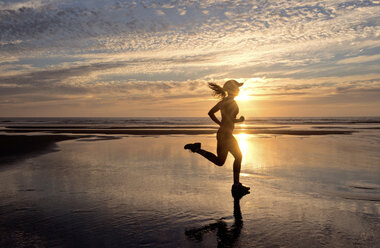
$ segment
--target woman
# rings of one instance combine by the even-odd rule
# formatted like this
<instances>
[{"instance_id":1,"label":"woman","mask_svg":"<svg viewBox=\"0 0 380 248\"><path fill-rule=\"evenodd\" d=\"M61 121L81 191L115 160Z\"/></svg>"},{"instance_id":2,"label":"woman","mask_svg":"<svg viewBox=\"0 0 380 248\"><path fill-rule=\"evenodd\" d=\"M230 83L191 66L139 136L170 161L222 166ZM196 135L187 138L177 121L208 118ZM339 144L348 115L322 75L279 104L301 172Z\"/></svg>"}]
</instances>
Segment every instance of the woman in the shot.
<instances>
[{"instance_id":1,"label":"woman","mask_svg":"<svg viewBox=\"0 0 380 248\"><path fill-rule=\"evenodd\" d=\"M235 158L233 166L234 182L232 188L232 193L245 192L247 194L250 188L244 186L239 182L239 178L241 166L242 156L238 143L232 134L233 132L235 123L243 122L245 120L242 115L238 120L236 117L239 111L238 105L234 99L239 93L239 87L243 85L243 83L239 83L234 80L230 80L225 83L223 87L213 83L209 83L209 87L213 90L214 95L220 97L221 99L209 112L208 114L212 120L220 126L217 133L217 156L212 153L202 149L200 143L187 144L184 148L201 155L220 167L225 163L229 151ZM220 110L221 112L221 122L215 115L215 113Z\"/></svg>"}]
</instances>

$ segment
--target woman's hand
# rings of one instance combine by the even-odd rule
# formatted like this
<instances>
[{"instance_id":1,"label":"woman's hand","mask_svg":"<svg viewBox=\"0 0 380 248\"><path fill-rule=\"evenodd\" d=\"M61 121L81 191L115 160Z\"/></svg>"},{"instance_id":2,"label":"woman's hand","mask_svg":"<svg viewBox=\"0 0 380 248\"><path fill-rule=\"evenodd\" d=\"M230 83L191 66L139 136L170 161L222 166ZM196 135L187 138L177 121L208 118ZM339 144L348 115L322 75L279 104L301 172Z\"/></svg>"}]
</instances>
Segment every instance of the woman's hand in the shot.
<instances>
[{"instance_id":1,"label":"woman's hand","mask_svg":"<svg viewBox=\"0 0 380 248\"><path fill-rule=\"evenodd\" d=\"M239 123L245 121L245 120L244 116L242 116L238 119L234 119L233 122L235 123Z\"/></svg>"}]
</instances>

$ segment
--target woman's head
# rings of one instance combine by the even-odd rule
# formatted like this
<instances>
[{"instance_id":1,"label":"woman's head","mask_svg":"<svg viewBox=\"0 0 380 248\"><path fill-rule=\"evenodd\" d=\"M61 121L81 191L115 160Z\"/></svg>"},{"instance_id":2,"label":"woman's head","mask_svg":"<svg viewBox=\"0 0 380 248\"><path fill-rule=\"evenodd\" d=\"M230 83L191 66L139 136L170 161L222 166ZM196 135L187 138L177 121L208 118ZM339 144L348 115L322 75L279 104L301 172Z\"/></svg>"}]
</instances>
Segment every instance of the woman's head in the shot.
<instances>
[{"instance_id":1,"label":"woman's head","mask_svg":"<svg viewBox=\"0 0 380 248\"><path fill-rule=\"evenodd\" d=\"M239 83L235 80L229 80L221 87L214 83L209 83L209 87L213 90L213 95L217 96L221 98L222 98L226 97L227 93L226 95L227 92L229 96L237 96L239 93L239 87L243 85L243 83Z\"/></svg>"},{"instance_id":2,"label":"woman's head","mask_svg":"<svg viewBox=\"0 0 380 248\"><path fill-rule=\"evenodd\" d=\"M243 85L243 83L239 83L235 80L229 80L223 85L223 89L227 92L229 96L236 96L238 95L240 90L239 87Z\"/></svg>"}]
</instances>

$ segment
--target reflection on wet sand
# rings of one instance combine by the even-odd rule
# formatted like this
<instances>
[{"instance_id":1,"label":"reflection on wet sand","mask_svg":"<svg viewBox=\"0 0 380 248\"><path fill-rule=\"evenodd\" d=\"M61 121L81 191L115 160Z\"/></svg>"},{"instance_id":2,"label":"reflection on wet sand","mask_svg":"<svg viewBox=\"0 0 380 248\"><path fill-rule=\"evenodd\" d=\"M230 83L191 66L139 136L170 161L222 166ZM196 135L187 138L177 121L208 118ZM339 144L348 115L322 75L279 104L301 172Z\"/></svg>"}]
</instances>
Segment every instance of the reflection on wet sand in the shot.
<instances>
[{"instance_id":1,"label":"reflection on wet sand","mask_svg":"<svg viewBox=\"0 0 380 248\"><path fill-rule=\"evenodd\" d=\"M234 222L229 228L228 225L224 220L225 218L221 218L217 221L206 225L199 228L195 228L191 229L185 231L185 234L189 239L201 244L203 237L204 233L214 232L216 233L217 247L232 247L234 243L238 240L240 234L243 227L243 223L241 210L240 205L240 199L244 196L235 196L234 199L234 211L233 209Z\"/></svg>"}]
</instances>

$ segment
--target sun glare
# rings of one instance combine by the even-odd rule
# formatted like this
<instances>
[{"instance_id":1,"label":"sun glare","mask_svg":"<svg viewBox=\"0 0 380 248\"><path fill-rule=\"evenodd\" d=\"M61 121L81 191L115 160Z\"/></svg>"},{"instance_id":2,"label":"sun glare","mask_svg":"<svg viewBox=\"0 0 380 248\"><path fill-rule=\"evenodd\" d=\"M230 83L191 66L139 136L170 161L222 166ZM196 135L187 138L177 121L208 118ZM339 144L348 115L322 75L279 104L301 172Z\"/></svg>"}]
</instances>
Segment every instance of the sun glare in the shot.
<instances>
[{"instance_id":1,"label":"sun glare","mask_svg":"<svg viewBox=\"0 0 380 248\"><path fill-rule=\"evenodd\" d=\"M251 96L248 94L249 93L243 90L241 90L239 94L235 99L235 100L240 101L247 101L251 99Z\"/></svg>"},{"instance_id":2,"label":"sun glare","mask_svg":"<svg viewBox=\"0 0 380 248\"><path fill-rule=\"evenodd\" d=\"M259 159L257 159L261 157L257 156L257 145L253 139L252 140L252 135L244 133L239 133L234 135L238 141L239 147L242 153L243 157L242 164L245 169L260 169L262 166ZM243 176L247 176L251 174L245 174L247 175L243 175Z\"/></svg>"},{"instance_id":3,"label":"sun glare","mask_svg":"<svg viewBox=\"0 0 380 248\"><path fill-rule=\"evenodd\" d=\"M248 149L248 140L247 142L248 135L244 133L240 133L236 135L237 140L241 151L243 155L243 159L244 157L247 153Z\"/></svg>"}]
</instances>

